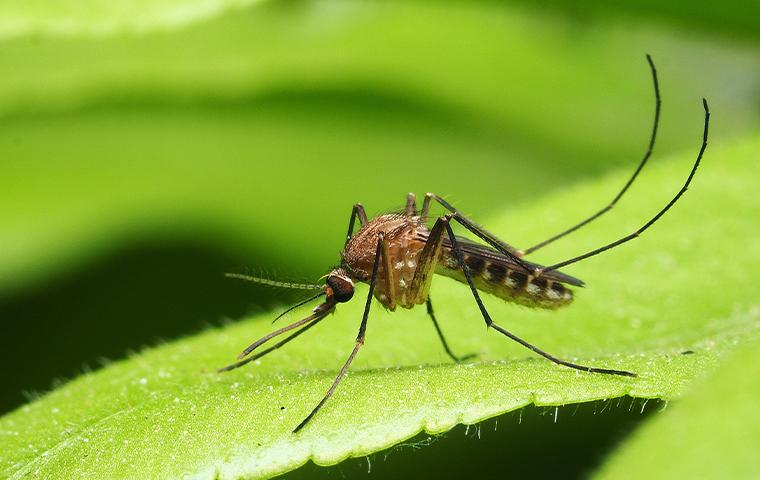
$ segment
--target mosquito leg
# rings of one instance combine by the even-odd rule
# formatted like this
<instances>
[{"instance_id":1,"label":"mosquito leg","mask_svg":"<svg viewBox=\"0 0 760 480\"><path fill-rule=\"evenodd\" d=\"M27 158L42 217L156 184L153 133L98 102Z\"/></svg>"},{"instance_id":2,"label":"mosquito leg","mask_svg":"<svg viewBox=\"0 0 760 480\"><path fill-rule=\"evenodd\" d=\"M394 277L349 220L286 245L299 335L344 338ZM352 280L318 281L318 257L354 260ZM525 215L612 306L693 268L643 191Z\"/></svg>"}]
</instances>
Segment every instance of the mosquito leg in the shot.
<instances>
[{"instance_id":1,"label":"mosquito leg","mask_svg":"<svg viewBox=\"0 0 760 480\"><path fill-rule=\"evenodd\" d=\"M445 229L444 225L447 219L442 217L438 219L429 234L424 247L418 258L414 276L409 287L409 296L415 299L413 303L420 303L424 300L427 307L427 312L432 320L435 328L447 354L456 362L463 361L476 355L467 355L463 357L459 357L454 354L449 347L445 339L435 316L429 294L431 284L436 265L442 251Z\"/></svg>"},{"instance_id":2,"label":"mosquito leg","mask_svg":"<svg viewBox=\"0 0 760 480\"><path fill-rule=\"evenodd\" d=\"M387 303L384 302L386 307L391 311L395 311L396 307L396 301L397 297L396 290L396 277L395 277L389 250L390 246L388 240L383 237L382 242L382 269L384 273L383 281Z\"/></svg>"},{"instance_id":3,"label":"mosquito leg","mask_svg":"<svg viewBox=\"0 0 760 480\"><path fill-rule=\"evenodd\" d=\"M426 302L427 312L431 319L438 335L445 350L449 357L456 362L461 362L476 356L476 354L470 354L460 357L454 354L450 348L436 319L431 301L429 297Z\"/></svg>"},{"instance_id":4,"label":"mosquito leg","mask_svg":"<svg viewBox=\"0 0 760 480\"><path fill-rule=\"evenodd\" d=\"M406 203L405 212L404 210L406 216L413 216L417 215L416 202L416 195L413 193L409 193L407 196Z\"/></svg>"},{"instance_id":5,"label":"mosquito leg","mask_svg":"<svg viewBox=\"0 0 760 480\"><path fill-rule=\"evenodd\" d=\"M377 280L380 263L380 258L383 254L383 247L384 235L380 232L378 240L371 278L369 285L369 290L362 319L354 348L330 387L324 396L314 409L309 414L292 432L295 433L302 429L318 412L333 393L342 379L345 375L349 367L365 340L366 326L374 291L375 285Z\"/></svg>"},{"instance_id":6,"label":"mosquito leg","mask_svg":"<svg viewBox=\"0 0 760 480\"><path fill-rule=\"evenodd\" d=\"M661 102L657 72L654 64L650 55L645 55L650 67L653 81L655 97L655 109L653 125L649 141L648 148L634 172L622 188L609 204L589 217L575 225L543 241L524 250L525 255L532 253L545 246L575 231L597 219L613 208L629 188L642 170L651 156L657 135L661 106Z\"/></svg>"},{"instance_id":7,"label":"mosquito leg","mask_svg":"<svg viewBox=\"0 0 760 480\"><path fill-rule=\"evenodd\" d=\"M408 288L408 293L409 297L414 299L414 304L419 304L426 300L429 292L438 259L440 258L442 249L445 229L440 218L431 229L424 246L417 259L417 265L415 269L414 276Z\"/></svg>"},{"instance_id":8,"label":"mosquito leg","mask_svg":"<svg viewBox=\"0 0 760 480\"><path fill-rule=\"evenodd\" d=\"M457 240L449 223L446 221L446 229L459 265L462 270L487 326L492 327L500 333L517 342L536 353L555 363L575 369L595 373L599 373L635 377L635 373L619 370L591 367L573 363L557 358L520 338L503 328L493 322L482 301L472 279L469 268L463 260L463 256Z\"/></svg>"},{"instance_id":9,"label":"mosquito leg","mask_svg":"<svg viewBox=\"0 0 760 480\"><path fill-rule=\"evenodd\" d=\"M276 350L302 334L323 320L326 316L318 318L274 345L245 359L221 368L216 371L222 373L223 372L233 370L253 361L257 360L261 358L275 350Z\"/></svg>"},{"instance_id":10,"label":"mosquito leg","mask_svg":"<svg viewBox=\"0 0 760 480\"><path fill-rule=\"evenodd\" d=\"M664 215L679 199L687 190L694 176L699 165L707 145L710 113L707 101L703 98L703 107L705 112L703 132L703 138L700 150L689 174L685 182L681 188L665 207L660 210L656 215L636 231L618 240L583 254L541 269L545 271L555 270L601 253L638 237Z\"/></svg>"},{"instance_id":11,"label":"mosquito leg","mask_svg":"<svg viewBox=\"0 0 760 480\"><path fill-rule=\"evenodd\" d=\"M527 264L522 260L523 252L504 242L494 235L467 217L441 197L433 193L427 193L423 203L423 217L425 217L429 211L431 200L434 200L452 213L448 217L454 219L468 230L486 242L498 251L509 257L524 269L528 273L533 275L535 268Z\"/></svg>"},{"instance_id":12,"label":"mosquito leg","mask_svg":"<svg viewBox=\"0 0 760 480\"><path fill-rule=\"evenodd\" d=\"M367 216L363 206L361 203L358 203L353 206L349 224L346 239L344 246L347 245L352 236L355 224L355 221L358 216L360 223L361 226L367 225L368 221Z\"/></svg>"}]
</instances>

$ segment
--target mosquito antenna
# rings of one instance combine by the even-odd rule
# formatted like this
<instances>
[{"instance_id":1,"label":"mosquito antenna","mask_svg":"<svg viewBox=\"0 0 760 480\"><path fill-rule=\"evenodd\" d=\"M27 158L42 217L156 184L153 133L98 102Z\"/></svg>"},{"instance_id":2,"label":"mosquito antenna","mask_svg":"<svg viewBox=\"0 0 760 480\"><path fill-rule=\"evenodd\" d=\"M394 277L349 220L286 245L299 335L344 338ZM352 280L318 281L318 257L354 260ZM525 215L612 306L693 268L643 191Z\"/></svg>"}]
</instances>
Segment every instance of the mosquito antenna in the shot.
<instances>
[{"instance_id":1,"label":"mosquito antenna","mask_svg":"<svg viewBox=\"0 0 760 480\"><path fill-rule=\"evenodd\" d=\"M322 290L325 286L315 284L299 283L280 281L267 278L237 273L225 273L225 277L238 279L275 287L305 290Z\"/></svg>"},{"instance_id":2,"label":"mosquito antenna","mask_svg":"<svg viewBox=\"0 0 760 480\"><path fill-rule=\"evenodd\" d=\"M295 309L304 305L326 294L322 291L313 296L310 297L290 307L278 315L271 323L274 324L278 320L288 313Z\"/></svg>"},{"instance_id":3,"label":"mosquito antenna","mask_svg":"<svg viewBox=\"0 0 760 480\"><path fill-rule=\"evenodd\" d=\"M634 232L620 239L586 253L541 269L544 272L558 269L596 255L636 238L639 236L661 218L680 198L687 190L699 166L708 143L708 136L710 113L707 100L703 98L703 106L705 114L704 118L703 137L700 150L689 174L684 184L678 192L662 209L640 228Z\"/></svg>"},{"instance_id":4,"label":"mosquito antenna","mask_svg":"<svg viewBox=\"0 0 760 480\"><path fill-rule=\"evenodd\" d=\"M647 53L646 58L650 67L653 83L655 98L655 111L653 124L648 147L642 159L632 175L611 202L588 218L561 232L524 250L524 254L528 255L545 246L579 229L595 220L613 208L630 187L644 167L647 163L652 153L657 135L661 108L661 99L656 67L650 55Z\"/></svg>"}]
</instances>

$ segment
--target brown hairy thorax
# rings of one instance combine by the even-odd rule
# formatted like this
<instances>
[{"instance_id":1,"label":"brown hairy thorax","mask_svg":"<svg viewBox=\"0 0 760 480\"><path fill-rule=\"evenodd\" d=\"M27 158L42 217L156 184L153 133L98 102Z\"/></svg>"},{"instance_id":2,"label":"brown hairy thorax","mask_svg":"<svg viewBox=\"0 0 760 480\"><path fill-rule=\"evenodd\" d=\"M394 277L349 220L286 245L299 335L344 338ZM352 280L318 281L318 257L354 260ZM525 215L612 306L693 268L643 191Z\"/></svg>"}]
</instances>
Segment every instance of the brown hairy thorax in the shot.
<instances>
[{"instance_id":1,"label":"brown hairy thorax","mask_svg":"<svg viewBox=\"0 0 760 480\"><path fill-rule=\"evenodd\" d=\"M375 218L361 228L348 242L342 253L342 263L354 280L366 282L370 279L373 266L378 235L383 232L388 248L388 269L382 268L378 273L378 280L375 290L375 296L388 310L395 310L397 304L408 309L419 303L424 303L426 299L410 295L410 289L418 264L418 257L426 243L418 238L430 233L421 216L400 214L386 214Z\"/></svg>"}]
</instances>

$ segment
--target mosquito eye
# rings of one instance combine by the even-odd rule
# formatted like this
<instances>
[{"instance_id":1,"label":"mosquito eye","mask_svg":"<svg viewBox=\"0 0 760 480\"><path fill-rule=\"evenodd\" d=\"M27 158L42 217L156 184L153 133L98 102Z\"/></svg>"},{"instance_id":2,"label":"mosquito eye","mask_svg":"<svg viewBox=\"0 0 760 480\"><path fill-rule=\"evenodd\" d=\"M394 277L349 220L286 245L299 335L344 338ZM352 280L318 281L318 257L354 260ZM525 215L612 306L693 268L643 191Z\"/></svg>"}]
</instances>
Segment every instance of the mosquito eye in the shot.
<instances>
[{"instance_id":1,"label":"mosquito eye","mask_svg":"<svg viewBox=\"0 0 760 480\"><path fill-rule=\"evenodd\" d=\"M327 283L333 292L333 296L337 302L342 303L349 301L352 297L354 293L354 287L351 281L335 275L332 275L327 278Z\"/></svg>"}]
</instances>

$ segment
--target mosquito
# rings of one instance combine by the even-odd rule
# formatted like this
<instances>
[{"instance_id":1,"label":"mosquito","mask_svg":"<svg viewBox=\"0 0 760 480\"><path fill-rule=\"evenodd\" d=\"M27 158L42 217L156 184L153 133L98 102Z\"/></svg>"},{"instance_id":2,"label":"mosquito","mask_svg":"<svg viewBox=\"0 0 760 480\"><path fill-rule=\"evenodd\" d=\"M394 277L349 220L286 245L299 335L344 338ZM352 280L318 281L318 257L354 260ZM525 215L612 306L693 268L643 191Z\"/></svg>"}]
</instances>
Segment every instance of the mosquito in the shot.
<instances>
[{"instance_id":1,"label":"mosquito","mask_svg":"<svg viewBox=\"0 0 760 480\"><path fill-rule=\"evenodd\" d=\"M403 212L385 214L369 220L361 203L353 205L340 264L327 274L323 285L285 283L259 277L233 274L229 276L282 287L317 291L318 293L290 308L277 317L317 299L324 298L308 317L274 331L255 341L240 354L237 362L222 368L220 372L238 368L279 348L315 326L335 310L337 305L352 300L357 282L369 283L369 289L355 345L333 382L317 405L294 429L293 433L300 431L320 410L336 389L365 341L367 324L373 297L391 312L398 307L409 309L424 303L445 352L455 363L466 359L453 353L437 321L429 293L434 274L446 276L468 285L487 326L556 364L591 373L636 377L634 372L578 364L558 358L512 333L493 321L482 301L480 292L488 293L507 301L534 308L555 309L568 305L573 299L573 287L581 287L585 284L578 278L562 273L559 269L602 253L638 237L662 217L685 193L695 174L707 146L710 113L707 102L703 98L704 122L701 148L682 187L668 203L637 230L615 241L566 260L545 266L525 260L526 256L574 232L610 211L627 191L649 160L656 140L661 107L661 100L656 68L651 57L646 55L653 81L655 100L654 120L647 150L632 175L609 204L580 222L523 251L509 245L463 214L440 196L433 193L426 194L419 212L414 193L408 194ZM439 204L447 213L437 218L431 228L427 226L432 202ZM486 244L480 243L455 235L452 224L461 226ZM290 335L271 346L252 355L260 346L281 335L294 330ZM354 233L357 219L361 227Z\"/></svg>"}]
</instances>

